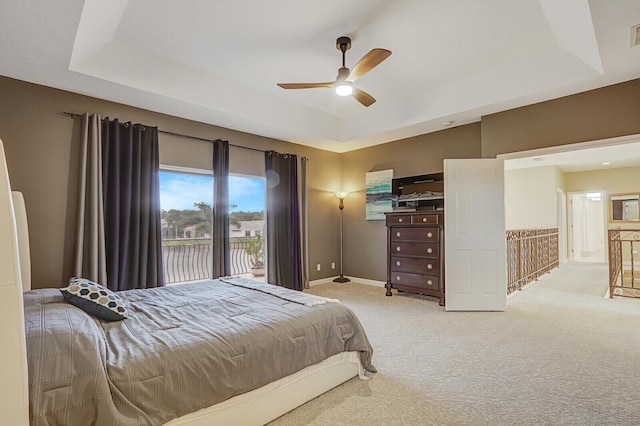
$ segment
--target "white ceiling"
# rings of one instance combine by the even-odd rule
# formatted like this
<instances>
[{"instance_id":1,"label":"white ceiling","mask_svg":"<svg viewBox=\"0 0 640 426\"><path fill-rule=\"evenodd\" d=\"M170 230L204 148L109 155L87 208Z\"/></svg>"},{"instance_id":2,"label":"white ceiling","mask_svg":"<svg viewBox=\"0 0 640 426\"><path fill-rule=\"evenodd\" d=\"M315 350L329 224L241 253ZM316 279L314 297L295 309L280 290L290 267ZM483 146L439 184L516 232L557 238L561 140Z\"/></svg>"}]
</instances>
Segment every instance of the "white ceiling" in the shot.
<instances>
[{"instance_id":1,"label":"white ceiling","mask_svg":"<svg viewBox=\"0 0 640 426\"><path fill-rule=\"evenodd\" d=\"M77 0L53 1L0 0L0 74L41 84L237 130L338 152L356 149L442 129L444 121L452 121L454 126L477 121L484 115L640 77L640 46L631 47L630 28L640 23L640 0L269 0L214 1L210 0ZM340 98L329 89L283 90L276 83L333 81L342 58L335 46L336 37L347 35L354 40L345 60L350 68L373 47L386 48L394 54L355 84L378 100L367 109L350 97Z\"/></svg>"},{"instance_id":2,"label":"white ceiling","mask_svg":"<svg viewBox=\"0 0 640 426\"><path fill-rule=\"evenodd\" d=\"M640 166L640 135L630 135L622 137L573 144L500 155L505 161L505 169L510 170L537 167L554 166L568 173L614 168L635 167Z\"/></svg>"}]
</instances>

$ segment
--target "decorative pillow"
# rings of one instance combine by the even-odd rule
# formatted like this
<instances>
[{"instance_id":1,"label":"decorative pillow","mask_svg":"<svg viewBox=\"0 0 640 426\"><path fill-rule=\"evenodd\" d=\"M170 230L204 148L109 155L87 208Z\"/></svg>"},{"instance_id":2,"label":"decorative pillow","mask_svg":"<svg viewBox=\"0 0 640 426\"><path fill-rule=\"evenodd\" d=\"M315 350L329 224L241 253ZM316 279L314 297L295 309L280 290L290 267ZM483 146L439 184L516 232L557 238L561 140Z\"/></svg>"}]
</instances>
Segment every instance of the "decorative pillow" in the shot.
<instances>
[{"instance_id":1,"label":"decorative pillow","mask_svg":"<svg viewBox=\"0 0 640 426\"><path fill-rule=\"evenodd\" d=\"M129 316L122 300L117 294L106 288L87 279L74 277L70 279L68 287L60 289L65 299L70 303L80 308L86 312L99 318L110 321L116 321L123 320Z\"/></svg>"}]
</instances>

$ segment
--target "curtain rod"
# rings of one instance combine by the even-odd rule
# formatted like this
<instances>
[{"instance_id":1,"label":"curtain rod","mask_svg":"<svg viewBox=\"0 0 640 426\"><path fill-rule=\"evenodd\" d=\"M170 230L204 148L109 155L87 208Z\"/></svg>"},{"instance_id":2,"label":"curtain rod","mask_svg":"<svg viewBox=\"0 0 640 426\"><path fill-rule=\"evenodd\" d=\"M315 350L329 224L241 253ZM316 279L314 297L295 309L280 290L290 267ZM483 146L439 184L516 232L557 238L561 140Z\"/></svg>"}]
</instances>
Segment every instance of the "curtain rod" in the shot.
<instances>
[{"instance_id":1,"label":"curtain rod","mask_svg":"<svg viewBox=\"0 0 640 426\"><path fill-rule=\"evenodd\" d=\"M164 134L186 138L208 142L214 142L214 140L199 137L172 132L159 129L158 128L158 132ZM81 114L69 112L61 112L60 114L67 116L71 118L82 118L85 114ZM255 151L262 152L266 152L265 150L228 143L232 146Z\"/></svg>"}]
</instances>

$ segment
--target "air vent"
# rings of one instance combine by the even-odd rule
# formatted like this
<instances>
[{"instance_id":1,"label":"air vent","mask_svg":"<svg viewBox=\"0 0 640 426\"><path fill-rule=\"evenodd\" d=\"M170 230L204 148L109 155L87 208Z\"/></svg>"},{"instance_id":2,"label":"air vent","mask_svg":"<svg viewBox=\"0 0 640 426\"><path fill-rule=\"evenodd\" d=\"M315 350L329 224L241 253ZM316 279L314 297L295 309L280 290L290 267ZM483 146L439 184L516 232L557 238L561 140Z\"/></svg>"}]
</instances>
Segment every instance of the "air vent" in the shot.
<instances>
[{"instance_id":1,"label":"air vent","mask_svg":"<svg viewBox=\"0 0 640 426\"><path fill-rule=\"evenodd\" d=\"M640 45L640 25L636 25L636 26L631 27L631 35L630 33L631 39L631 47L635 46Z\"/></svg>"}]
</instances>

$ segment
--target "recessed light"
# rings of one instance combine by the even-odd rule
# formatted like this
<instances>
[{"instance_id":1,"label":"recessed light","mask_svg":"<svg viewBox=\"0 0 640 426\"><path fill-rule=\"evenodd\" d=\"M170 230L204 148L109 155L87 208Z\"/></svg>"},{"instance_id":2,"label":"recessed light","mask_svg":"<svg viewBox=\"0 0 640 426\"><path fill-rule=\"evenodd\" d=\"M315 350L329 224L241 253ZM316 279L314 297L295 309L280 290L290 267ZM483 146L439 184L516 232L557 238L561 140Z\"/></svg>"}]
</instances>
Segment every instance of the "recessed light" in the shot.
<instances>
[{"instance_id":1,"label":"recessed light","mask_svg":"<svg viewBox=\"0 0 640 426\"><path fill-rule=\"evenodd\" d=\"M605 162L601 163L603 166L607 166L611 165L611 162Z\"/></svg>"},{"instance_id":2,"label":"recessed light","mask_svg":"<svg viewBox=\"0 0 640 426\"><path fill-rule=\"evenodd\" d=\"M532 161L539 161L537 162L544 161L544 158L542 157L536 157L532 159L534 160Z\"/></svg>"},{"instance_id":3,"label":"recessed light","mask_svg":"<svg viewBox=\"0 0 640 426\"><path fill-rule=\"evenodd\" d=\"M451 125L455 122L451 121L446 121L441 124L445 127L447 127L451 126Z\"/></svg>"}]
</instances>

